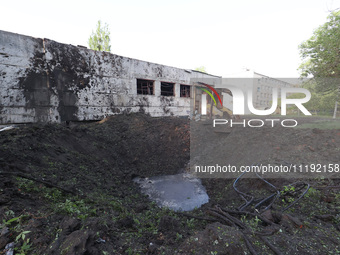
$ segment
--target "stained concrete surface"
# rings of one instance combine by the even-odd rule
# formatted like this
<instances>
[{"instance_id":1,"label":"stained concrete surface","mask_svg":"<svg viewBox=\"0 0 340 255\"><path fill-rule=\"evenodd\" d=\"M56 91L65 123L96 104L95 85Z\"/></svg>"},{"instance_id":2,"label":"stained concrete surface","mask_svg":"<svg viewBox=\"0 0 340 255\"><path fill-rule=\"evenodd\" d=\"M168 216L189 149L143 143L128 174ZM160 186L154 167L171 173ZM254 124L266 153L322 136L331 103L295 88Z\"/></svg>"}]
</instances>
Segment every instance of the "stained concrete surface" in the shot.
<instances>
[{"instance_id":1,"label":"stained concrete surface","mask_svg":"<svg viewBox=\"0 0 340 255\"><path fill-rule=\"evenodd\" d=\"M202 79L216 77L204 73L172 67L120 56L106 52L101 52L56 42L52 40L29 37L0 30L0 124L17 123L46 122L85 121L100 120L115 114L143 112L155 117L166 116L190 116L190 97L180 97L180 85L191 85L191 78ZM138 94L137 89L137 79L146 79L153 82L154 88L152 95ZM161 82L174 83L174 96L161 96Z\"/></svg>"}]
</instances>

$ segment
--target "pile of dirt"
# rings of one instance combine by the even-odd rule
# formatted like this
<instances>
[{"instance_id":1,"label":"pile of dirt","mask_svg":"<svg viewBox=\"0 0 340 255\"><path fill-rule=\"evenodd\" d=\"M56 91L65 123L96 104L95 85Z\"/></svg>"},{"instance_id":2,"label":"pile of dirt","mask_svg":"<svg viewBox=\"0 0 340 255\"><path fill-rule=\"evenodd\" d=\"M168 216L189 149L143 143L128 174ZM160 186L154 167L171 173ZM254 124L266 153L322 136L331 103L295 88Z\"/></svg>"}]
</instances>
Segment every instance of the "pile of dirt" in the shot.
<instances>
[{"instance_id":1,"label":"pile of dirt","mask_svg":"<svg viewBox=\"0 0 340 255\"><path fill-rule=\"evenodd\" d=\"M232 215L248 226L250 233L208 213L218 208L235 211L243 202L232 187L234 179L202 179L210 199L208 204L187 214L173 212L165 208L159 208L142 194L132 179L138 176L148 177L181 173L186 168L190 157L190 150L200 157L211 154L213 147L219 152L209 160L225 159L223 163L240 166L260 162L280 163L286 161L294 164L311 162L330 163L340 163L340 130L291 129L287 132L282 127L257 129L241 128L219 132L210 132L208 126L177 117L155 118L142 114L116 115L100 122L90 123L73 123L69 126L58 124L41 124L23 125L15 129L0 132L0 254L12 243L17 254L118 254L249 254L248 240L259 254L275 254L259 237L258 232L269 231L268 240L284 254L337 254L340 241L339 229L340 217L339 206L338 179L316 178L307 180L312 186L311 191L293 207L283 213L279 213L283 202L274 205L271 211L274 226L250 215ZM260 179L246 179L239 183L241 190L260 196L269 189ZM283 191L292 180L277 179L271 182ZM193 145L190 149L190 138Z\"/></svg>"},{"instance_id":2,"label":"pile of dirt","mask_svg":"<svg viewBox=\"0 0 340 255\"><path fill-rule=\"evenodd\" d=\"M108 242L99 244L94 241L94 234L104 228L97 225L98 219L105 220L101 216L107 216L110 210L117 217L116 228L127 228L132 224L124 222L125 218L121 212L123 210L145 210L149 201L139 194L138 188L131 180L137 176L151 176L180 173L189 160L189 124L187 119L179 118L152 118L143 114L132 115L118 115L104 120L98 123L74 123L70 126L53 124L39 125L40 124L27 125L0 133L0 165L1 169L0 196L0 217L1 222L19 218L2 226L11 230L8 234L0 237L0 251L2 251L7 243L24 231L31 231L28 235L34 252L40 254L46 253L51 254L63 251L66 246L71 246L72 240L78 240L70 249L82 254L80 251L88 251L88 243L99 246L103 251ZM82 219L88 221L93 216L90 223L74 224L73 219ZM134 201L127 202L129 195L134 196ZM83 231L86 224L90 231ZM59 237L55 243L56 232ZM93 251L87 254L97 254Z\"/></svg>"},{"instance_id":3,"label":"pile of dirt","mask_svg":"<svg viewBox=\"0 0 340 255\"><path fill-rule=\"evenodd\" d=\"M18 171L28 174L33 177L42 177L46 180L70 190L84 192L93 189L93 185L101 185L100 189L110 190L116 187L115 181L129 181L134 176L151 176L178 171L187 163L189 157L188 144L188 131L185 120L177 118L151 118L141 114L134 115L118 115L100 123L83 124L70 127L59 125L30 125L11 130L0 134L1 144L0 154L1 166L4 171Z\"/></svg>"}]
</instances>

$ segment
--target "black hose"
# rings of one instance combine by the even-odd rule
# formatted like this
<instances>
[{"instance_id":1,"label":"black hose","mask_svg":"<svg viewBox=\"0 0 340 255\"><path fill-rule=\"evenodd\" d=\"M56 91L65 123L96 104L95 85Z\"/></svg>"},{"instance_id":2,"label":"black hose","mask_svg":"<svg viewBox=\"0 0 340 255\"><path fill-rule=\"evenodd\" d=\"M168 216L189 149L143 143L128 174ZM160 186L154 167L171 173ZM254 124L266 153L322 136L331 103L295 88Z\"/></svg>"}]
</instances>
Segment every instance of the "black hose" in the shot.
<instances>
[{"instance_id":1,"label":"black hose","mask_svg":"<svg viewBox=\"0 0 340 255\"><path fill-rule=\"evenodd\" d=\"M254 207L255 210L259 213L261 213L256 209L266 202L270 200L272 201L261 211L261 212L265 211L271 208L275 201L280 197L281 193L277 188L277 187L270 183L257 173L255 173L257 177L258 178L263 181L276 191L272 194L260 200L260 202L256 203ZM239 212L244 210L250 205L254 202L254 196L245 193L241 191L237 188L237 184L240 180L247 172L243 172L239 177L237 177L233 184L234 189L245 202L245 203L238 208ZM297 188L296 192L302 190L306 185L307 187L305 191L295 200L287 206L280 211L284 212L295 204L301 199L303 198L308 191L310 187L310 184L305 182L296 182L291 184L287 185L289 186L298 185L302 185L298 190Z\"/></svg>"}]
</instances>

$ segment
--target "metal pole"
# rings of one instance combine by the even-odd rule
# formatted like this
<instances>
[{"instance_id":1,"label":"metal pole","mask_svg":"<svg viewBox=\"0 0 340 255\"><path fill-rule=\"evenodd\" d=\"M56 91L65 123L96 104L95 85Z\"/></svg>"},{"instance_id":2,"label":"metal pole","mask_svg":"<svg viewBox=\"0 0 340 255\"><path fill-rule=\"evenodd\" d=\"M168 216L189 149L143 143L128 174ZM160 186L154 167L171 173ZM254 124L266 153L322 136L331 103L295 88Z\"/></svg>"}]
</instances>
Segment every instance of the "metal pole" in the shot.
<instances>
[{"instance_id":1,"label":"metal pole","mask_svg":"<svg viewBox=\"0 0 340 255\"><path fill-rule=\"evenodd\" d=\"M335 105L333 116L333 119L337 118L336 117L337 112L338 100L337 102L336 100Z\"/></svg>"}]
</instances>

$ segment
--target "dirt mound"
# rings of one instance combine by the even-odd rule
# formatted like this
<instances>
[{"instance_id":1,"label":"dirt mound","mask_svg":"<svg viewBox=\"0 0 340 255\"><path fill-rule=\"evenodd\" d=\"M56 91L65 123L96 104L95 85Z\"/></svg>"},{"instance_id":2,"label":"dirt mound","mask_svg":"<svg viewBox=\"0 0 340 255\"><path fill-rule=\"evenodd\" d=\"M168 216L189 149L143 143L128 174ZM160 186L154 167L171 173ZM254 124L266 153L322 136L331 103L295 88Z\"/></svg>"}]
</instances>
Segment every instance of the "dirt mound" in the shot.
<instances>
[{"instance_id":1,"label":"dirt mound","mask_svg":"<svg viewBox=\"0 0 340 255\"><path fill-rule=\"evenodd\" d=\"M65 215L70 215L82 220L82 228L94 224L86 222L92 217L111 222L114 216L115 228L130 228L134 223L122 226L120 222L129 214L129 210L143 211L148 208L144 203L149 201L138 193L138 189L131 181L134 176L150 176L179 173L189 161L189 124L187 119L179 118L152 118L143 114L117 115L99 123L72 124L68 127L64 125L28 125L0 133L0 164L2 172L0 186L0 220L7 222L3 227L7 226L11 231L0 238L0 251L16 236L25 231L30 231L27 235L30 239L31 247L26 250L41 253L58 254L65 249L66 254L82 254L94 245L104 250L107 243L96 243L94 234L104 227L92 226L91 231L82 231L77 223L77 227L64 225ZM46 230L32 228L31 224L38 224L37 219L42 226L46 226ZM57 233L58 238L54 240Z\"/></svg>"},{"instance_id":2,"label":"dirt mound","mask_svg":"<svg viewBox=\"0 0 340 255\"><path fill-rule=\"evenodd\" d=\"M103 123L96 123L80 125L75 125L69 128L62 125L35 125L22 127L6 132L0 133L1 144L0 153L2 170L17 170L29 174L34 177L42 177L46 180L68 189L87 191L87 189L92 189L93 185L100 184L101 188L108 189L115 188L114 180L124 181L130 180L132 176L139 175L152 176L167 173L173 173L184 167L189 158L188 143L188 124L186 120L177 118L151 118L141 114L133 115L119 115L109 118Z\"/></svg>"}]
</instances>

